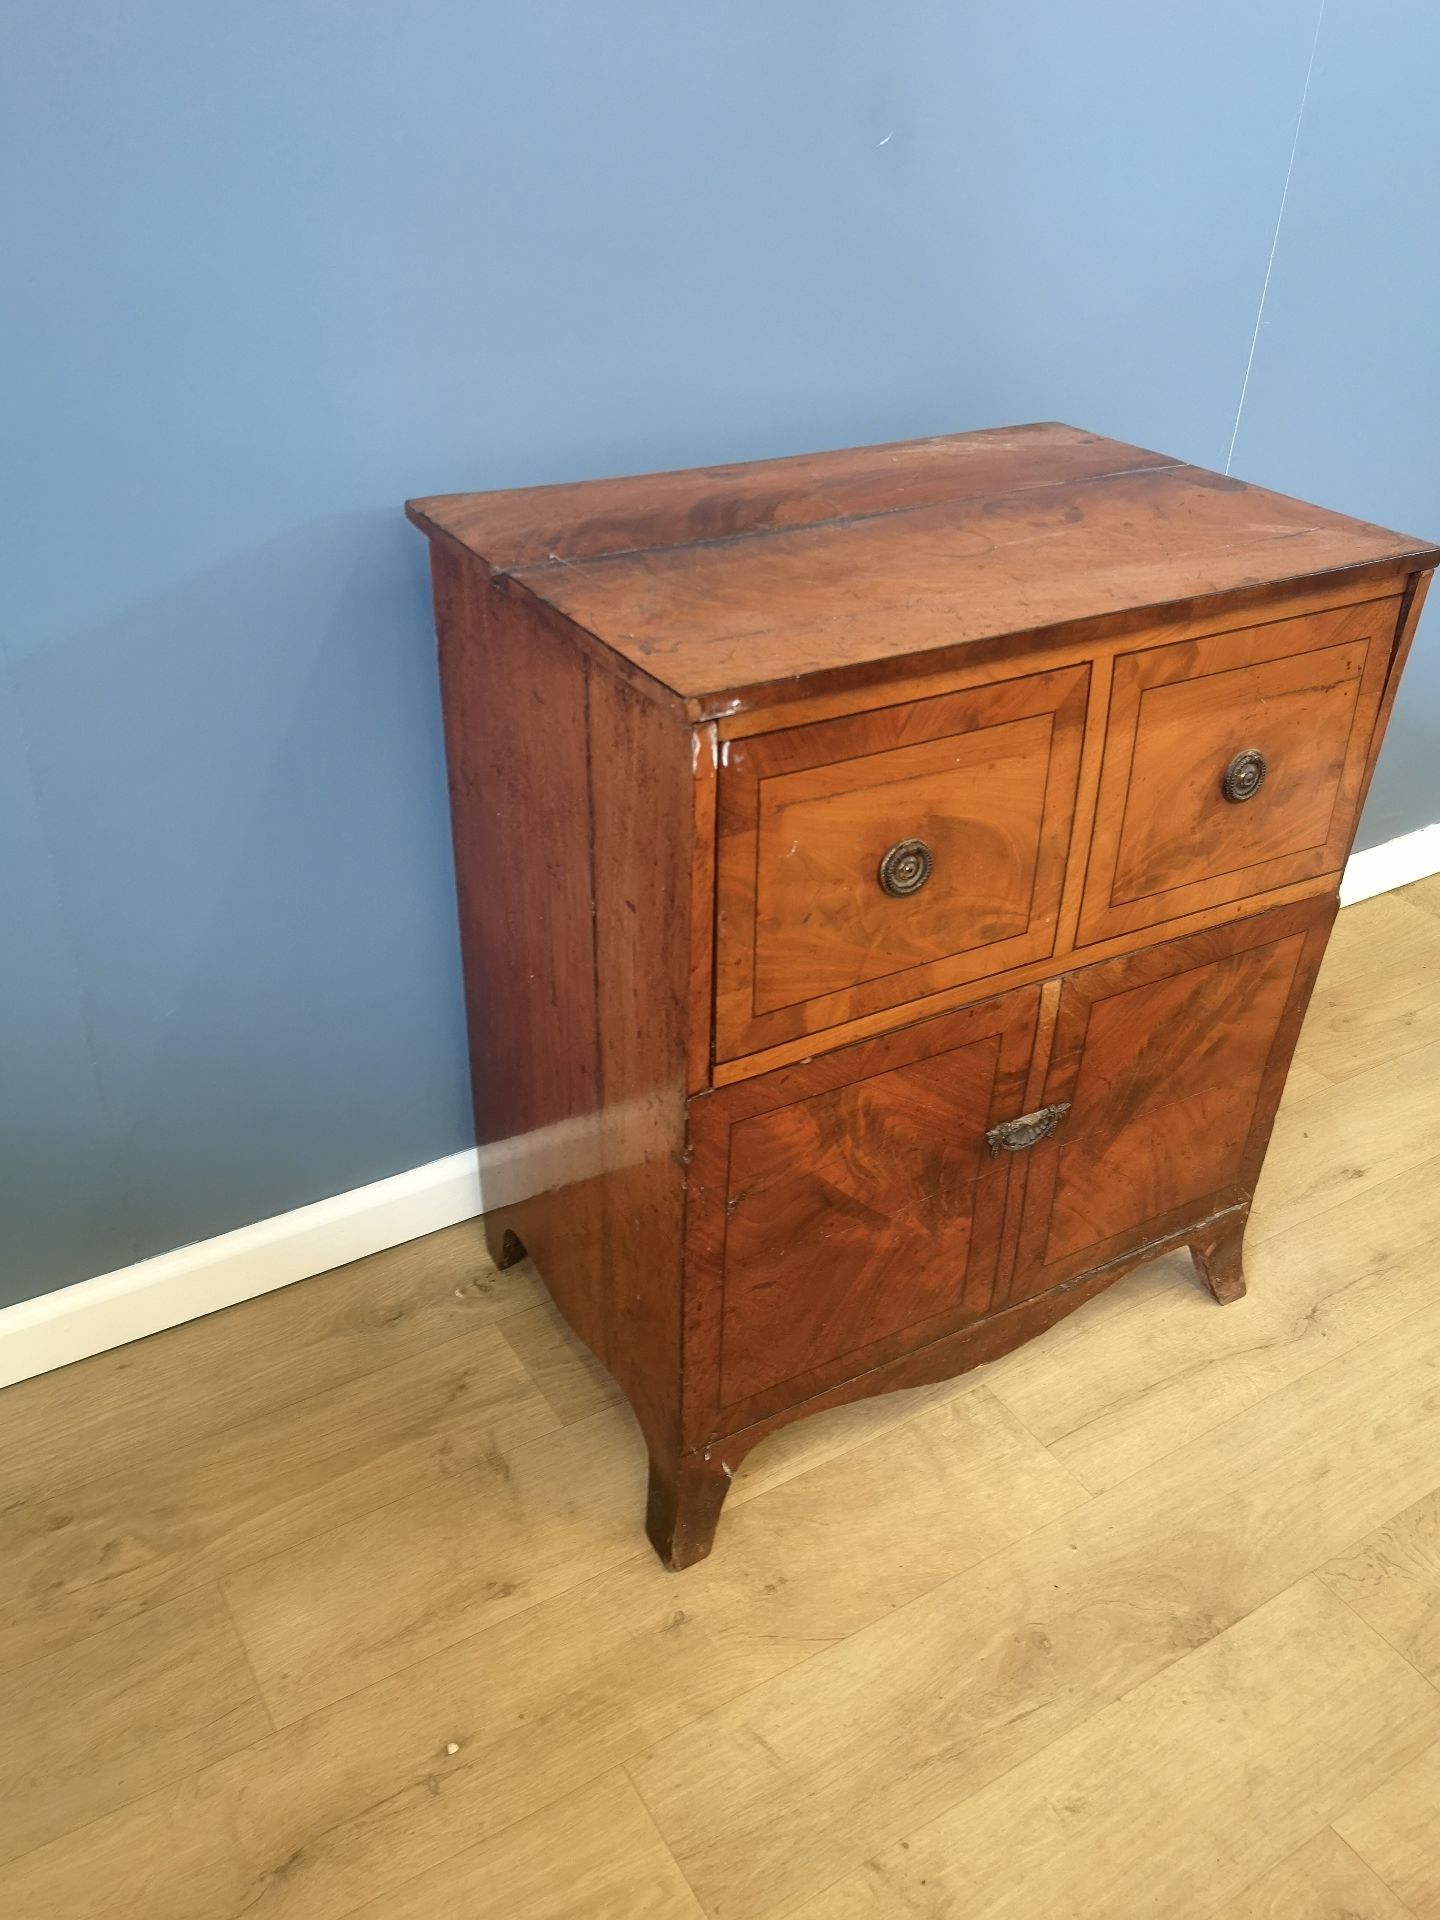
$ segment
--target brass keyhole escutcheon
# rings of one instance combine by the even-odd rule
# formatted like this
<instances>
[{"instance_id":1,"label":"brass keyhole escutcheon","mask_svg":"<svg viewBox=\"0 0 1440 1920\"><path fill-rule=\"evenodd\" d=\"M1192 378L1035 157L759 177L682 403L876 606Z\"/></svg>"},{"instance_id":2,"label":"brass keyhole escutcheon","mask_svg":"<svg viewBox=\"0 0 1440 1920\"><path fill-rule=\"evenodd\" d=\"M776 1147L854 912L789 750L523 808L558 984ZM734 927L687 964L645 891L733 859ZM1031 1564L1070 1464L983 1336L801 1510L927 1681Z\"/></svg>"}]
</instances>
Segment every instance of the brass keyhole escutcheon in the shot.
<instances>
[{"instance_id":1,"label":"brass keyhole escutcheon","mask_svg":"<svg viewBox=\"0 0 1440 1920\"><path fill-rule=\"evenodd\" d=\"M910 839L895 843L882 858L879 869L879 880L884 892L900 899L918 892L927 883L933 868L933 855L928 845L922 839Z\"/></svg>"},{"instance_id":2,"label":"brass keyhole escutcheon","mask_svg":"<svg viewBox=\"0 0 1440 1920\"><path fill-rule=\"evenodd\" d=\"M1222 794L1227 801L1238 804L1253 798L1264 782L1268 769L1266 757L1259 749L1246 749L1235 755L1225 769L1221 782Z\"/></svg>"}]
</instances>

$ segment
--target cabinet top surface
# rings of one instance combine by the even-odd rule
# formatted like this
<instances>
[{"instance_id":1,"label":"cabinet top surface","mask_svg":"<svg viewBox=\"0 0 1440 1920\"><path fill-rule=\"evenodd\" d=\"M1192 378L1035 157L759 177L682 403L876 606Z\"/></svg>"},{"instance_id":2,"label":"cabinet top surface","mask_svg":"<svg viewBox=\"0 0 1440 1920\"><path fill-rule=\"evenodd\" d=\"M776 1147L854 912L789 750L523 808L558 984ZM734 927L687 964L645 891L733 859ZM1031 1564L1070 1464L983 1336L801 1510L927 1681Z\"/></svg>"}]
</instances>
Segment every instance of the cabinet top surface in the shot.
<instances>
[{"instance_id":1,"label":"cabinet top surface","mask_svg":"<svg viewBox=\"0 0 1440 1920\"><path fill-rule=\"evenodd\" d=\"M640 672L710 712L746 690L839 680L872 665L1019 633L1035 633L1097 619L1191 611L1215 596L1352 572L1360 578L1434 566L1440 553L1429 544L1142 449L1053 422L751 463L571 484L413 500L406 511L425 532L454 540L584 629Z\"/></svg>"}]
</instances>

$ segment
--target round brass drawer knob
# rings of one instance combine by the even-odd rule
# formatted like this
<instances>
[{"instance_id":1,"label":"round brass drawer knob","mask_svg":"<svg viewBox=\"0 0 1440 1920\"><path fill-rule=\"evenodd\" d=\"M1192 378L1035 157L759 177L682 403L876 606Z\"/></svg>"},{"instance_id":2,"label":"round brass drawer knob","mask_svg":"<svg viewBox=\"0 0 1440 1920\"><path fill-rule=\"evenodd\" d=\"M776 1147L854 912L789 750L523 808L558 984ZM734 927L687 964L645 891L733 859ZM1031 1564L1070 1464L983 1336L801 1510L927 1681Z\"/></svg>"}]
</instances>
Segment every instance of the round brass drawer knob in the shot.
<instances>
[{"instance_id":1,"label":"round brass drawer knob","mask_svg":"<svg viewBox=\"0 0 1440 1920\"><path fill-rule=\"evenodd\" d=\"M929 879L934 865L931 848L921 839L910 839L895 843L882 858L879 869L879 882L886 893L897 898L909 896L919 891Z\"/></svg>"},{"instance_id":2,"label":"round brass drawer knob","mask_svg":"<svg viewBox=\"0 0 1440 1920\"><path fill-rule=\"evenodd\" d=\"M1227 766L1222 777L1221 788L1225 799L1233 803L1240 803L1253 798L1264 782L1268 769L1265 755L1257 749L1246 749L1235 755Z\"/></svg>"}]
</instances>

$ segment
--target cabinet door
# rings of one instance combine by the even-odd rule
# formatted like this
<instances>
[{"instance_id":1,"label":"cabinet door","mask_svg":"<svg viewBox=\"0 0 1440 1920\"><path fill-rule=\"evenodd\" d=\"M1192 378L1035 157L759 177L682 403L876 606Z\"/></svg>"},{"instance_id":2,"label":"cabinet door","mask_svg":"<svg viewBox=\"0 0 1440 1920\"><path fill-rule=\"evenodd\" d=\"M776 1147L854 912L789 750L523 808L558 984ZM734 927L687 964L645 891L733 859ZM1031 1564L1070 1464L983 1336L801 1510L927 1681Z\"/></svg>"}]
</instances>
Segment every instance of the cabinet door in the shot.
<instances>
[{"instance_id":1,"label":"cabinet door","mask_svg":"<svg viewBox=\"0 0 1440 1920\"><path fill-rule=\"evenodd\" d=\"M1053 1135L1015 1157L1025 1160L1025 1194L1017 1256L1006 1299L1028 1298L1247 1199L1253 1190L1306 1004L1335 909L1333 896L1262 914L1074 972L1063 983L1043 1100L1069 1106Z\"/></svg>"},{"instance_id":2,"label":"cabinet door","mask_svg":"<svg viewBox=\"0 0 1440 1920\"><path fill-rule=\"evenodd\" d=\"M986 1131L1019 1111L1034 1042L1040 990L1028 988L692 1100L687 1276L687 1396L708 1433L730 1432L983 1316L991 1307L1011 1165L988 1149Z\"/></svg>"}]
</instances>

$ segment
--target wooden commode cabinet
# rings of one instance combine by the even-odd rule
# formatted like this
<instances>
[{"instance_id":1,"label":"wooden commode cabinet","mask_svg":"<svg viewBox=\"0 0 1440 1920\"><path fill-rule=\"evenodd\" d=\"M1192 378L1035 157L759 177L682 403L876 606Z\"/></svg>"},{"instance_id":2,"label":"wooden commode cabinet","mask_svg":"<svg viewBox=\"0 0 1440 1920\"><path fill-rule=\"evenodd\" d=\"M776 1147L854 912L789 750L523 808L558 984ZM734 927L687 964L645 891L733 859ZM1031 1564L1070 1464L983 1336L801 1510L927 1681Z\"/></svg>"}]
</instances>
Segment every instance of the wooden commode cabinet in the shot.
<instances>
[{"instance_id":1,"label":"wooden commode cabinet","mask_svg":"<svg viewBox=\"0 0 1440 1920\"><path fill-rule=\"evenodd\" d=\"M1056 424L720 468L412 502L409 514L431 539L487 1239L501 1264L529 1252L566 1318L626 1391L650 1451L649 1537L675 1568L705 1555L739 1459L776 1426L842 1401L961 1372L1035 1335L1141 1261L1183 1244L1219 1301L1242 1294L1241 1238L1286 1073L1337 904L1337 886L1437 549L1165 457Z\"/></svg>"}]
</instances>

